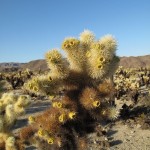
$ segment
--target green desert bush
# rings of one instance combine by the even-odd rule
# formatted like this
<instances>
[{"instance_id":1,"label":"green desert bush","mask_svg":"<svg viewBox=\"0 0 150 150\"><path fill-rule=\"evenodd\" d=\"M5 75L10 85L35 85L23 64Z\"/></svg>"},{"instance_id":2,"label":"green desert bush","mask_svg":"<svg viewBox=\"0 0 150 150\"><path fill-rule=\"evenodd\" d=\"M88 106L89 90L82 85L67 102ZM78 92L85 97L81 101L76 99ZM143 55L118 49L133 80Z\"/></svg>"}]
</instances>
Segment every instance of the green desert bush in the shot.
<instances>
[{"instance_id":1,"label":"green desert bush","mask_svg":"<svg viewBox=\"0 0 150 150\"><path fill-rule=\"evenodd\" d=\"M21 130L20 134L20 138L25 141L29 141L33 144L39 149L47 149L45 150L54 149L63 149L67 150L82 149L86 149L86 135L90 132L94 132L97 122L101 120L112 120L117 118L119 113L117 109L113 106L111 102L113 99L113 84L111 79L118 65L119 59L116 55L117 44L115 39L110 35L105 36L100 39L96 39L94 35L91 31L86 30L80 34L80 38L66 38L62 43L62 49L67 53L67 59L64 59L61 53L57 49L53 49L47 52L45 56L50 72L45 75L41 75L34 77L24 84L24 89L38 95L44 95L49 97L52 101L52 106L41 114L37 116L29 116L29 125ZM60 92L64 94L59 95Z\"/></svg>"}]
</instances>

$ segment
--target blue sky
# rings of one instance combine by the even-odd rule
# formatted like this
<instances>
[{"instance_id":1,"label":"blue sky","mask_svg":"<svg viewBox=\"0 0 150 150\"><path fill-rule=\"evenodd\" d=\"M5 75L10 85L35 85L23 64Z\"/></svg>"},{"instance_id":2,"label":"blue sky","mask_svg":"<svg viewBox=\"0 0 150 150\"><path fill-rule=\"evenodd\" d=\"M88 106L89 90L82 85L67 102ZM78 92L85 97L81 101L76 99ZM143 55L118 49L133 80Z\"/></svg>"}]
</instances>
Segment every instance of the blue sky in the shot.
<instances>
[{"instance_id":1,"label":"blue sky","mask_svg":"<svg viewBox=\"0 0 150 150\"><path fill-rule=\"evenodd\" d=\"M134 56L145 55L150 54L150 0L0 0L0 62L26 62L37 59L43 59L45 52L53 48L60 48L62 40L66 37L77 37L84 29L88 29L94 32L97 38L99 38L106 34L111 34L117 39L118 43L118 47L117 54L120 56Z\"/></svg>"}]
</instances>

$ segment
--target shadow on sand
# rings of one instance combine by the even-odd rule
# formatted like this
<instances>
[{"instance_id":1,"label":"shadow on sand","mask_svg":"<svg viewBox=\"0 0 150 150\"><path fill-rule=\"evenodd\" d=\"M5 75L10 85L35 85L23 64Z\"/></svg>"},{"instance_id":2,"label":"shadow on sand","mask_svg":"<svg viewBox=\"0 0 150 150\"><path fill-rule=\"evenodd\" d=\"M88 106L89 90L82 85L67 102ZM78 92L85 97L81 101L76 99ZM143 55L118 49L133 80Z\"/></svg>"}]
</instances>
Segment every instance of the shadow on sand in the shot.
<instances>
[{"instance_id":1,"label":"shadow on sand","mask_svg":"<svg viewBox=\"0 0 150 150\"><path fill-rule=\"evenodd\" d=\"M117 133L119 131L115 130L110 130L107 132L107 136L110 141L109 144L110 142L110 147L121 144L122 143L124 143L120 140L113 140L113 135Z\"/></svg>"},{"instance_id":2,"label":"shadow on sand","mask_svg":"<svg viewBox=\"0 0 150 150\"><path fill-rule=\"evenodd\" d=\"M50 103L48 102L42 102L40 103L36 103L32 104L29 108L26 109L26 115L28 116L26 116L22 119L23 118L18 119L13 127L13 130L20 128L21 128L28 125L28 119L26 118L31 114L33 117L34 115L34 113L38 113L41 112L50 107Z\"/></svg>"}]
</instances>

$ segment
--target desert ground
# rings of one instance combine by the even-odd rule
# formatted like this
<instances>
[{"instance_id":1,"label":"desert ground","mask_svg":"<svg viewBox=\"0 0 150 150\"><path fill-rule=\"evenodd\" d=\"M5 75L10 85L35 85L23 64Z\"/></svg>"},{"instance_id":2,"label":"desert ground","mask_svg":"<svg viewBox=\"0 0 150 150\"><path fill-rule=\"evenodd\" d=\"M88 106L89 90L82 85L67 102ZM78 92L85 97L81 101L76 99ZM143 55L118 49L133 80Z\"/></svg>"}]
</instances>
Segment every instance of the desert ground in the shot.
<instances>
[{"instance_id":1,"label":"desert ground","mask_svg":"<svg viewBox=\"0 0 150 150\"><path fill-rule=\"evenodd\" d=\"M136 123L133 119L127 119L126 121L118 118L118 120L117 121L109 122L99 122L100 125L106 133L102 135L100 135L96 132L88 135L88 148L87 150L135 150L150 150L150 130L149 126L143 127L145 126L140 123ZM44 98L38 99L40 98L32 98L32 103L29 108L26 109L26 114L22 116L18 119L16 124L13 128L13 134L18 135L20 129L28 124L28 117L32 115L32 116L37 115L41 113L48 108L52 106L50 100ZM33 146L26 146L26 150L34 150L37 149ZM118 107L121 107L124 102L116 102ZM21 94L21 90L16 90L15 92ZM126 103L130 103L129 101Z\"/></svg>"},{"instance_id":2,"label":"desert ground","mask_svg":"<svg viewBox=\"0 0 150 150\"><path fill-rule=\"evenodd\" d=\"M140 93L138 97L138 100L134 101L135 97L133 99L133 94L137 90L133 90L133 93L128 93L121 95L121 97L117 98L115 98L115 104L117 109L119 110L120 114L115 120L111 120L106 121L102 120L97 122L97 129L93 132L88 134L87 137L88 141L87 142L87 150L150 150L150 94L150 84L146 85L143 85L138 88L138 92ZM25 114L18 118L16 123L15 124L12 129L13 132L16 137L20 135L20 130L24 127L28 125L28 120L29 116L35 116L41 114L46 110L51 107L52 107L52 103L50 99L46 96L40 96L33 95L35 96L31 96L31 102L30 106L26 109ZM4 82L4 91L1 88L0 90L4 92L11 92L20 95L24 94L25 90L20 87L12 90L12 89L9 83L5 81L1 81ZM33 145L25 143L26 150L33 150L38 149ZM121 80L117 80L115 81L119 81L118 85L123 82Z\"/></svg>"}]
</instances>

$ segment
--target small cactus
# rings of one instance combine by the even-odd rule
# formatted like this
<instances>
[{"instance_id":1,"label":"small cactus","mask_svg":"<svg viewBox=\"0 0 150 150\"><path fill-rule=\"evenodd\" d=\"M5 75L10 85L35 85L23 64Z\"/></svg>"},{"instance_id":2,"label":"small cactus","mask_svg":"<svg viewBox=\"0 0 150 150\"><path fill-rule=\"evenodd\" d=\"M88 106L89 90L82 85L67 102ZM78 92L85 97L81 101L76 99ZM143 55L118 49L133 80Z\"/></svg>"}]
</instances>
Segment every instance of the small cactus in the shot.
<instances>
[{"instance_id":1,"label":"small cactus","mask_svg":"<svg viewBox=\"0 0 150 150\"><path fill-rule=\"evenodd\" d=\"M25 111L25 108L30 104L30 100L29 96L25 95L18 95L11 93L4 93L1 98L0 101L0 143L4 143L5 149L8 150L19 150L16 147L16 142L15 138L12 133L11 130L12 127L15 123L18 117L22 115Z\"/></svg>"}]
</instances>

